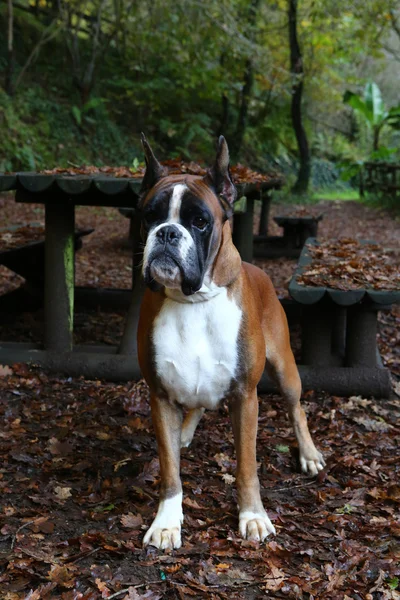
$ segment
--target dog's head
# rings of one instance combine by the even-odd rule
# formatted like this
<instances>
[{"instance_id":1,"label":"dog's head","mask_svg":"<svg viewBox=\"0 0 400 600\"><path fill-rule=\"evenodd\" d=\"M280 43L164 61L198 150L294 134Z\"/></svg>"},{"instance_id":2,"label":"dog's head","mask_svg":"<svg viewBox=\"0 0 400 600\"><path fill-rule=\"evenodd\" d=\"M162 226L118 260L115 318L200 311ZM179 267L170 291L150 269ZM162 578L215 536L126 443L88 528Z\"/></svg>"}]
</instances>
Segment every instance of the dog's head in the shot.
<instances>
[{"instance_id":1,"label":"dog's head","mask_svg":"<svg viewBox=\"0 0 400 600\"><path fill-rule=\"evenodd\" d=\"M139 207L142 215L142 230L146 241L143 260L143 275L146 283L154 292L163 288L181 290L185 296L193 295L201 289L205 278L219 285L226 285L235 278L240 267L240 258L231 241L229 218L232 213L232 205L236 197L236 190L229 173L229 152L225 137L219 137L216 161L204 177L189 175L168 175L155 157L144 135L142 139L146 163L146 170L142 185Z\"/></svg>"}]
</instances>

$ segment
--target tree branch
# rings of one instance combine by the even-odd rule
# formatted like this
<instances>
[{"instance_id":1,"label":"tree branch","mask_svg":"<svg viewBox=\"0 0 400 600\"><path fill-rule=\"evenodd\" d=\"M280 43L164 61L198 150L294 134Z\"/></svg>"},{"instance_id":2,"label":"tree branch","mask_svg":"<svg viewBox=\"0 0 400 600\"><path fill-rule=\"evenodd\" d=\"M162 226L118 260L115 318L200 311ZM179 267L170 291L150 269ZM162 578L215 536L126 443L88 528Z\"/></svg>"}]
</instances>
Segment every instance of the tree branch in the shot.
<instances>
[{"instance_id":1,"label":"tree branch","mask_svg":"<svg viewBox=\"0 0 400 600\"><path fill-rule=\"evenodd\" d=\"M15 89L17 89L23 78L27 70L33 61L37 59L41 48L50 41L58 34L62 27L60 25L55 28L52 27L57 23L57 19L54 19L51 23L42 33L41 37L36 45L31 52L28 58L20 72L17 79L15 83Z\"/></svg>"}]
</instances>

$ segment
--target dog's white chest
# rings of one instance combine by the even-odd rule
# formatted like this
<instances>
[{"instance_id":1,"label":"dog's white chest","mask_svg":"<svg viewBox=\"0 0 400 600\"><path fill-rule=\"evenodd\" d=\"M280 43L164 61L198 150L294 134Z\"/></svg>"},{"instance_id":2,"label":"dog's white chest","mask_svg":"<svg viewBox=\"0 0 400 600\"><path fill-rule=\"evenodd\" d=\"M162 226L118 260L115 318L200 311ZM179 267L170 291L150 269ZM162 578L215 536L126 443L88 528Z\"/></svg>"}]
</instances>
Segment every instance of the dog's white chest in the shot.
<instances>
[{"instance_id":1,"label":"dog's white chest","mask_svg":"<svg viewBox=\"0 0 400 600\"><path fill-rule=\"evenodd\" d=\"M155 353L155 365L157 374L170 398L188 408L200 407L214 408L224 396L235 373L238 360L238 351L237 344L242 312L235 302L229 299L224 288L220 293L209 300L195 303L180 303L170 299L165 300L161 310L154 323L153 338Z\"/></svg>"}]
</instances>

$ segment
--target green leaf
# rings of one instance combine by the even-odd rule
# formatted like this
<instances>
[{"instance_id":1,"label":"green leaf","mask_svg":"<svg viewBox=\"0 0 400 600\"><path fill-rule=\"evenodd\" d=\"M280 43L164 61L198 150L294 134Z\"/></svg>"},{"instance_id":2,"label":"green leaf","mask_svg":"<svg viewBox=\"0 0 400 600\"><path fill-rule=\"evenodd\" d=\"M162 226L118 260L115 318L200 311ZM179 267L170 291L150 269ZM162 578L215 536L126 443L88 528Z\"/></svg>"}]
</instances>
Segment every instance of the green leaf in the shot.
<instances>
[{"instance_id":1,"label":"green leaf","mask_svg":"<svg viewBox=\"0 0 400 600\"><path fill-rule=\"evenodd\" d=\"M81 125L82 121L82 115L81 111L76 105L72 106L71 111L76 122L79 126Z\"/></svg>"},{"instance_id":2,"label":"green leaf","mask_svg":"<svg viewBox=\"0 0 400 600\"><path fill-rule=\"evenodd\" d=\"M340 178L344 181L348 181L359 174L362 169L363 161L353 161L348 159L342 161L337 165L340 170Z\"/></svg>"},{"instance_id":3,"label":"green leaf","mask_svg":"<svg viewBox=\"0 0 400 600\"><path fill-rule=\"evenodd\" d=\"M388 117L395 116L399 116L400 118L400 105L398 105L398 106L390 108L388 112Z\"/></svg>"},{"instance_id":4,"label":"green leaf","mask_svg":"<svg viewBox=\"0 0 400 600\"><path fill-rule=\"evenodd\" d=\"M104 103L104 99L99 97L93 97L88 102L87 101L83 107L82 112L86 112L95 108Z\"/></svg>"},{"instance_id":5,"label":"green leaf","mask_svg":"<svg viewBox=\"0 0 400 600\"><path fill-rule=\"evenodd\" d=\"M369 113L372 115L372 125L379 125L383 122L387 115L383 102L380 90L377 84L373 82L368 82L365 87L364 94L364 101Z\"/></svg>"},{"instance_id":6,"label":"green leaf","mask_svg":"<svg viewBox=\"0 0 400 600\"><path fill-rule=\"evenodd\" d=\"M137 172L140 165L140 163L137 157L135 157L132 162L132 165L129 170L133 173L135 173Z\"/></svg>"},{"instance_id":7,"label":"green leaf","mask_svg":"<svg viewBox=\"0 0 400 600\"><path fill-rule=\"evenodd\" d=\"M110 504L103 506L99 506L95 507L94 512L108 512L114 509L115 507L115 505L111 503Z\"/></svg>"},{"instance_id":8,"label":"green leaf","mask_svg":"<svg viewBox=\"0 0 400 600\"><path fill-rule=\"evenodd\" d=\"M343 102L354 108L352 109L361 114L366 120L369 124L373 125L373 116L368 107L361 97L359 95L352 92L347 89L343 97Z\"/></svg>"},{"instance_id":9,"label":"green leaf","mask_svg":"<svg viewBox=\"0 0 400 600\"><path fill-rule=\"evenodd\" d=\"M391 127L395 129L400 129L400 106L396 106L398 107L392 107L388 112L386 118L386 123Z\"/></svg>"},{"instance_id":10,"label":"green leaf","mask_svg":"<svg viewBox=\"0 0 400 600\"><path fill-rule=\"evenodd\" d=\"M353 506L349 504L345 504L342 508L337 509L337 511L336 512L340 514L351 514L355 510Z\"/></svg>"},{"instance_id":11,"label":"green leaf","mask_svg":"<svg viewBox=\"0 0 400 600\"><path fill-rule=\"evenodd\" d=\"M276 447L276 450L279 452L284 453L288 453L290 450L289 446L285 445L278 444Z\"/></svg>"},{"instance_id":12,"label":"green leaf","mask_svg":"<svg viewBox=\"0 0 400 600\"><path fill-rule=\"evenodd\" d=\"M370 160L377 160L375 161L391 159L390 158L397 152L397 149L393 148L388 148L382 145L379 149L371 153L370 157Z\"/></svg>"},{"instance_id":13,"label":"green leaf","mask_svg":"<svg viewBox=\"0 0 400 600\"><path fill-rule=\"evenodd\" d=\"M398 577L394 577L391 579L387 579L386 582L390 588L390 589L395 590L396 590L399 585L399 579Z\"/></svg>"},{"instance_id":14,"label":"green leaf","mask_svg":"<svg viewBox=\"0 0 400 600\"><path fill-rule=\"evenodd\" d=\"M234 213L238 213L242 214L246 212L247 208L247 200L246 196L241 197L235 201L234 206L233 204Z\"/></svg>"}]
</instances>

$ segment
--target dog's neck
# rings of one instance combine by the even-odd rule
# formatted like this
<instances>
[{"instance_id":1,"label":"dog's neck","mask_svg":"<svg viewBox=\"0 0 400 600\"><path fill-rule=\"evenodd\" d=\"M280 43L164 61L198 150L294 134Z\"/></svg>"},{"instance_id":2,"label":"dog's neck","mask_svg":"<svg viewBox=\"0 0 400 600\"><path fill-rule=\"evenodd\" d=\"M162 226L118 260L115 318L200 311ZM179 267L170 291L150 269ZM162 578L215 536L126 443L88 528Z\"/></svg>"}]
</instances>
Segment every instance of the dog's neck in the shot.
<instances>
[{"instance_id":1,"label":"dog's neck","mask_svg":"<svg viewBox=\"0 0 400 600\"><path fill-rule=\"evenodd\" d=\"M217 286L206 274L201 289L189 296L186 296L179 288L164 288L166 297L182 304L191 304L208 301L220 294L225 290L225 287Z\"/></svg>"}]
</instances>

